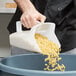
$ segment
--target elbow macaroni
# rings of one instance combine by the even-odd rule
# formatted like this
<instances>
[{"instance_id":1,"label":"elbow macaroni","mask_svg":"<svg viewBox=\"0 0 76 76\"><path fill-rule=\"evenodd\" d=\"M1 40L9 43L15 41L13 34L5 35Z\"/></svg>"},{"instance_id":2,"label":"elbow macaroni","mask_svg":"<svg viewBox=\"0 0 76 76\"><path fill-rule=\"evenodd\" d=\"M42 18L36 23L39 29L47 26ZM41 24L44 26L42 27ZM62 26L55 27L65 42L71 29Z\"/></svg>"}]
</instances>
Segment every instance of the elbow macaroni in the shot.
<instances>
[{"instance_id":1,"label":"elbow macaroni","mask_svg":"<svg viewBox=\"0 0 76 76\"><path fill-rule=\"evenodd\" d=\"M61 57L59 57L60 53L60 49L59 49L58 45L49 40L48 39L48 38L40 34L36 33L35 36L35 40L36 38L37 43L42 51L41 53L43 53L41 54L48 56L43 60L46 60L44 61L48 63L45 64L45 66L44 70L51 71L59 70L60 71L64 71L65 70L65 66L63 64L61 65L57 62L61 60Z\"/></svg>"}]
</instances>

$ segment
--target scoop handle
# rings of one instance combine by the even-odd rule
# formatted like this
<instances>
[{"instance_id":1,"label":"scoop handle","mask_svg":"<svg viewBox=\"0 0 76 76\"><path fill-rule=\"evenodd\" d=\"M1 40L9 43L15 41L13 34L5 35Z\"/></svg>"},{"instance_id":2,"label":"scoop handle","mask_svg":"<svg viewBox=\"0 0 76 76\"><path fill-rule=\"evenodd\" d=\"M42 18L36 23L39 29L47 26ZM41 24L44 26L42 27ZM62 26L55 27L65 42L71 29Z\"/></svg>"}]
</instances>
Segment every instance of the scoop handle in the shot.
<instances>
[{"instance_id":1,"label":"scoop handle","mask_svg":"<svg viewBox=\"0 0 76 76\"><path fill-rule=\"evenodd\" d=\"M22 32L22 23L20 21L16 21L16 32ZM35 26L33 26L30 31L35 31L35 30L39 25ZM38 24L41 22L37 21L37 25Z\"/></svg>"},{"instance_id":2,"label":"scoop handle","mask_svg":"<svg viewBox=\"0 0 76 76\"><path fill-rule=\"evenodd\" d=\"M16 32L22 32L22 23L20 21L16 21Z\"/></svg>"}]
</instances>

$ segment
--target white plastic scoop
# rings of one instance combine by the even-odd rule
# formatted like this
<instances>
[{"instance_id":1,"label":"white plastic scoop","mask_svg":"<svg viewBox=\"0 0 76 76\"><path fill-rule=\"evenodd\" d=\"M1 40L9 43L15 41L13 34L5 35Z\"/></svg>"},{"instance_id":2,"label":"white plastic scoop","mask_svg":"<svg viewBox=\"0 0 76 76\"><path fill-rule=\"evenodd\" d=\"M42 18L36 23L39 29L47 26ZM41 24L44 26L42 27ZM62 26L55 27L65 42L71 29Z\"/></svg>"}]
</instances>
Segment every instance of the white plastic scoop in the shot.
<instances>
[{"instance_id":1,"label":"white plastic scoop","mask_svg":"<svg viewBox=\"0 0 76 76\"><path fill-rule=\"evenodd\" d=\"M26 31L22 31L22 26L20 21L17 21L16 24L16 31L18 31L14 33L9 36L10 38L10 44L13 46L28 50L28 51L41 52L41 51L35 39L35 35L34 37L35 33L39 33L47 37L48 37L48 39L59 45L60 48L61 46L58 39L57 38L55 34L55 24L53 23L46 23L48 22L44 23L39 23L33 27L32 26L31 30Z\"/></svg>"}]
</instances>

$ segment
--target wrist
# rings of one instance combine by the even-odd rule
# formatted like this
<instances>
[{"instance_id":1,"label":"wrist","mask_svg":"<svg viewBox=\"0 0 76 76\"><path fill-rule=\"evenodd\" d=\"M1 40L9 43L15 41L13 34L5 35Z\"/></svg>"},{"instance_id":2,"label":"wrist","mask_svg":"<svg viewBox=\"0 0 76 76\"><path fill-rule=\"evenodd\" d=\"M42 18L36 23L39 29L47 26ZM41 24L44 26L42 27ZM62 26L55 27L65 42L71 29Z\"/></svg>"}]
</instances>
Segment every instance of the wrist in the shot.
<instances>
[{"instance_id":1,"label":"wrist","mask_svg":"<svg viewBox=\"0 0 76 76\"><path fill-rule=\"evenodd\" d=\"M34 6L31 2L30 0L25 0L25 2L23 6L22 11L23 13L27 11L31 10L33 10L31 11L36 10Z\"/></svg>"},{"instance_id":2,"label":"wrist","mask_svg":"<svg viewBox=\"0 0 76 76\"><path fill-rule=\"evenodd\" d=\"M36 10L34 6L31 2L30 0L14 0L17 4L17 5L21 10L23 13L26 11L32 10L30 9Z\"/></svg>"}]
</instances>

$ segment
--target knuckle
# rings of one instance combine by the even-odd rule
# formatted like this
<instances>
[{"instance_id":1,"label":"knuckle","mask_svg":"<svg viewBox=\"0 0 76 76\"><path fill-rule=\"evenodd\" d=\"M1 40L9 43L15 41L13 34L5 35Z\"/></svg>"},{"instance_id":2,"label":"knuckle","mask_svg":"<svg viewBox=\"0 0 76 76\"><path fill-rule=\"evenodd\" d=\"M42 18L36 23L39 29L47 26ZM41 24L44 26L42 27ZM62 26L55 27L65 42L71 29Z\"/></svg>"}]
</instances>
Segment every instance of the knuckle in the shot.
<instances>
[{"instance_id":1,"label":"knuckle","mask_svg":"<svg viewBox=\"0 0 76 76\"><path fill-rule=\"evenodd\" d=\"M27 15L26 14L25 18L28 19L31 17Z\"/></svg>"}]
</instances>

